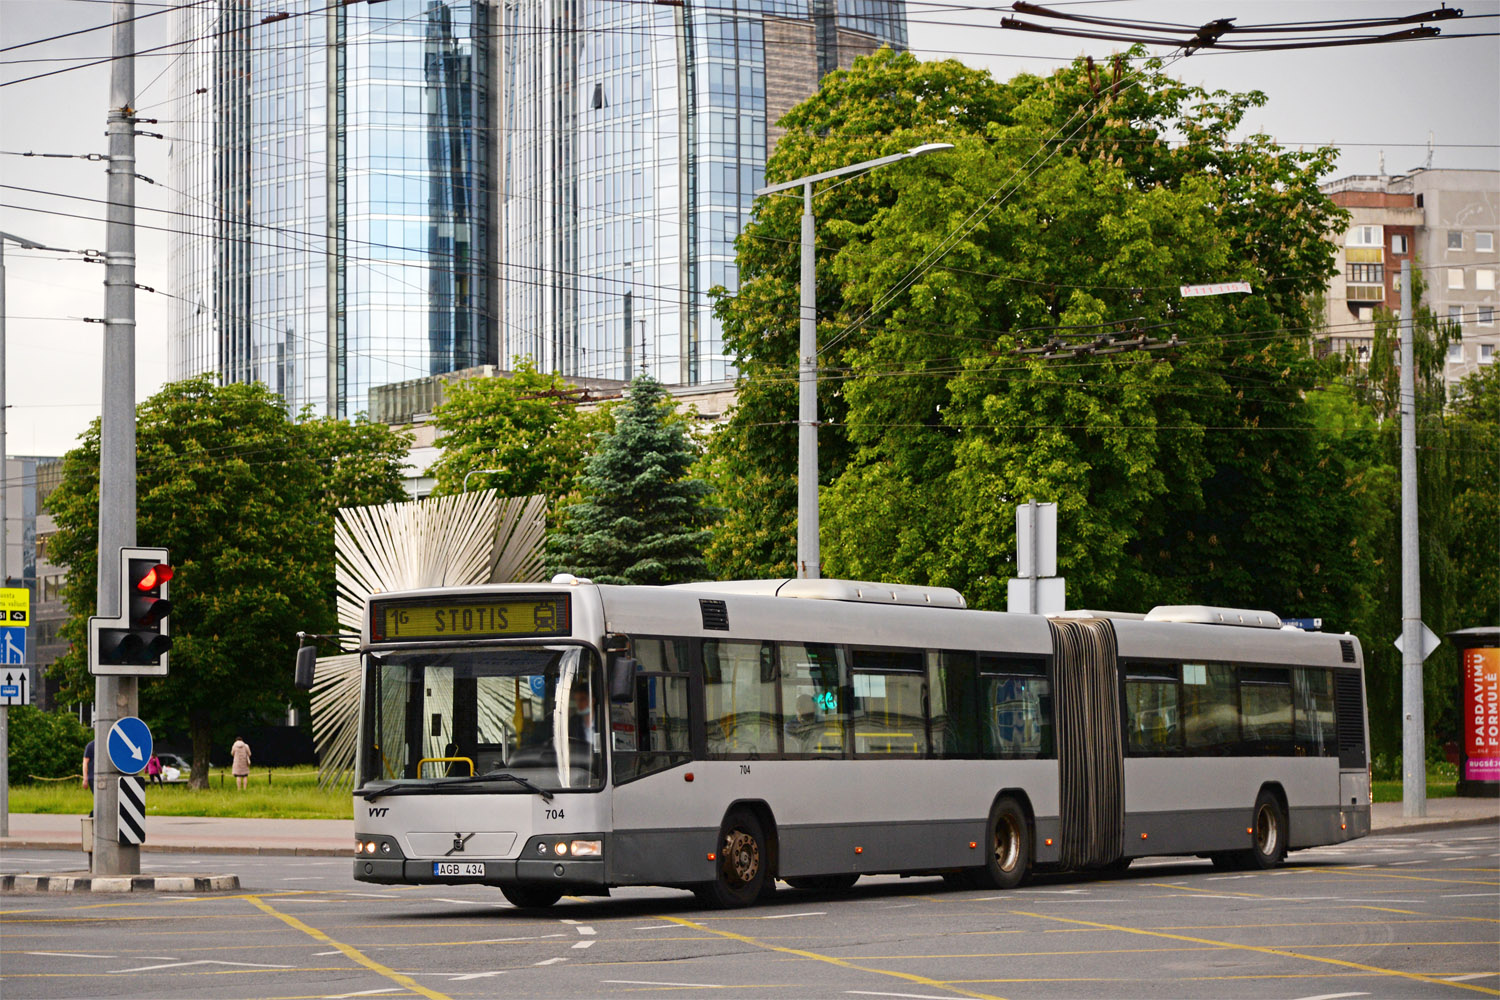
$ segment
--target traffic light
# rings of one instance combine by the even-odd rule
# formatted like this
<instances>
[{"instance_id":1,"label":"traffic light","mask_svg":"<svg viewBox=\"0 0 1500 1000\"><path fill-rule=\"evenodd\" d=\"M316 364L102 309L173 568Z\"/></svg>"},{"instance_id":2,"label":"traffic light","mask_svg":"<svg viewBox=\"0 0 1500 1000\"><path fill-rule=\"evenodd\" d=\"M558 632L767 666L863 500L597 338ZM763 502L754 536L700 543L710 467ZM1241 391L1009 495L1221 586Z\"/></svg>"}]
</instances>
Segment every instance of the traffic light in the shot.
<instances>
[{"instance_id":1,"label":"traffic light","mask_svg":"<svg viewBox=\"0 0 1500 1000\"><path fill-rule=\"evenodd\" d=\"M172 606L169 596L169 585L174 573L166 548L130 548L121 549L120 615L112 618L98 617L90 619L89 656L91 673L152 676L165 676L168 671L168 654L172 645L167 622Z\"/></svg>"}]
</instances>

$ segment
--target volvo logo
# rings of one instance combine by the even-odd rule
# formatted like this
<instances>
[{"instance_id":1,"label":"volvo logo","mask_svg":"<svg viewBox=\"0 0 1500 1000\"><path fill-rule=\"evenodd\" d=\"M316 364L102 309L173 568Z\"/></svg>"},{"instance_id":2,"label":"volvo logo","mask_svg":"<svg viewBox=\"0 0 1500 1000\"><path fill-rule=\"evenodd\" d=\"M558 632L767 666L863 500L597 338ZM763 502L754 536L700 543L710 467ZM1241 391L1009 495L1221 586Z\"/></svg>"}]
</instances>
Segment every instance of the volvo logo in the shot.
<instances>
[{"instance_id":1,"label":"volvo logo","mask_svg":"<svg viewBox=\"0 0 1500 1000\"><path fill-rule=\"evenodd\" d=\"M447 852L445 856L454 854L464 852L466 843L474 836L474 832L466 835L456 832L454 835L452 848Z\"/></svg>"}]
</instances>

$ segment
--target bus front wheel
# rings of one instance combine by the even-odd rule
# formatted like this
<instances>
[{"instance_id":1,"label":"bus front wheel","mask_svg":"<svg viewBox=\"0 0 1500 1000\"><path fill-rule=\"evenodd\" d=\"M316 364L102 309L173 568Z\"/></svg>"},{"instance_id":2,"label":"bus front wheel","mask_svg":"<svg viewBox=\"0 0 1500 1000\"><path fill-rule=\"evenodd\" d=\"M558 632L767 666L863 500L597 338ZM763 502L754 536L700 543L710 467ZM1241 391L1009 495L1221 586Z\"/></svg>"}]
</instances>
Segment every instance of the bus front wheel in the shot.
<instances>
[{"instance_id":1,"label":"bus front wheel","mask_svg":"<svg viewBox=\"0 0 1500 1000\"><path fill-rule=\"evenodd\" d=\"M715 863L715 879L695 889L695 894L704 905L716 908L734 908L752 905L761 895L768 879L766 843L761 825L752 812L737 810L728 816L719 835Z\"/></svg>"},{"instance_id":2,"label":"bus front wheel","mask_svg":"<svg viewBox=\"0 0 1500 1000\"><path fill-rule=\"evenodd\" d=\"M523 909L540 909L550 907L562 897L562 891L545 887L524 885L501 885L501 892L507 900L517 907Z\"/></svg>"},{"instance_id":3,"label":"bus front wheel","mask_svg":"<svg viewBox=\"0 0 1500 1000\"><path fill-rule=\"evenodd\" d=\"M1019 885L1027 873L1031 860L1031 843L1030 828L1024 811L1014 799L1002 798L992 812L988 826L988 854L985 866L976 873L979 884L985 888L1010 889Z\"/></svg>"}]
</instances>

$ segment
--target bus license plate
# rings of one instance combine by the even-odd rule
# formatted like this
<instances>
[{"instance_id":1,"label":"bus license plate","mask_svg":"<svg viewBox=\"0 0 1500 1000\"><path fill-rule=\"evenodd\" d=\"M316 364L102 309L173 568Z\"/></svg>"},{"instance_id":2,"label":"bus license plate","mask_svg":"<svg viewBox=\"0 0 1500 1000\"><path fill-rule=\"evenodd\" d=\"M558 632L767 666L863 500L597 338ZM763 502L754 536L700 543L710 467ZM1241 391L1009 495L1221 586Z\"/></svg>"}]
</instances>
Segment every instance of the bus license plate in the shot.
<instances>
[{"instance_id":1,"label":"bus license plate","mask_svg":"<svg viewBox=\"0 0 1500 1000\"><path fill-rule=\"evenodd\" d=\"M485 864L479 863L434 862L434 876L472 876L483 877L485 873Z\"/></svg>"}]
</instances>

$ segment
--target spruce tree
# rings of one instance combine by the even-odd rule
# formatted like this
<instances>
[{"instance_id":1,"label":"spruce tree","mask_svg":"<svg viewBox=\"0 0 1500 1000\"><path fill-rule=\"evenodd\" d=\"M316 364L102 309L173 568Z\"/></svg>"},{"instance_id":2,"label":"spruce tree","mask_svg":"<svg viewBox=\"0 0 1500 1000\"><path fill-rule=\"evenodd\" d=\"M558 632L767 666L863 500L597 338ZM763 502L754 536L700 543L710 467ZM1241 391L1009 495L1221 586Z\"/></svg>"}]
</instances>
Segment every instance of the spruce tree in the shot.
<instances>
[{"instance_id":1,"label":"spruce tree","mask_svg":"<svg viewBox=\"0 0 1500 1000\"><path fill-rule=\"evenodd\" d=\"M644 373L629 384L629 398L616 412L615 430L605 435L578 478L579 501L564 509L561 528L548 539L548 558L553 572L571 572L599 583L657 585L702 580L708 576L704 553L716 511L707 503L711 490L705 481L690 475L698 452L682 420L675 418L671 399L659 383Z\"/></svg>"}]
</instances>

